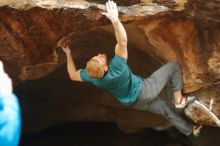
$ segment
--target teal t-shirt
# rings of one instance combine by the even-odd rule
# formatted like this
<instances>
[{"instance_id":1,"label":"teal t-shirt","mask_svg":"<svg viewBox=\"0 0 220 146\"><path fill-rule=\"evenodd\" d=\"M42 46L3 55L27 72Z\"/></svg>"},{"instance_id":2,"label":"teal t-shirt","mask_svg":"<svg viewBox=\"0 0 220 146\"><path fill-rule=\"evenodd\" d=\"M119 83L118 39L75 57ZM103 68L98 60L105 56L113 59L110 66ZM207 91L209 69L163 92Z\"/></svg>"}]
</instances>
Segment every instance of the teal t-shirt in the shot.
<instances>
[{"instance_id":1,"label":"teal t-shirt","mask_svg":"<svg viewBox=\"0 0 220 146\"><path fill-rule=\"evenodd\" d=\"M111 60L109 64L109 68L107 73L103 78L99 79L95 79L88 76L86 70L82 69L80 73L81 77L82 80L85 81L89 82L102 89L109 92L119 100L122 104L127 105L133 104L136 100L142 87L142 78L133 74L127 64L127 60L117 55L115 55Z\"/></svg>"}]
</instances>

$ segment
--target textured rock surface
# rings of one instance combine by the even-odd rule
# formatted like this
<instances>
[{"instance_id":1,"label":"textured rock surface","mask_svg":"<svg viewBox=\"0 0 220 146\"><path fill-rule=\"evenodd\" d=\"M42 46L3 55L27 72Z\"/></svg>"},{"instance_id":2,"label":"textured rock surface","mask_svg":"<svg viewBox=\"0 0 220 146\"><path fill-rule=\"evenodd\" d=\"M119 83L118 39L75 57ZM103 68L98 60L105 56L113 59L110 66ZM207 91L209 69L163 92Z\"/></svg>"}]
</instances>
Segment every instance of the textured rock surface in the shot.
<instances>
[{"instance_id":1,"label":"textured rock surface","mask_svg":"<svg viewBox=\"0 0 220 146\"><path fill-rule=\"evenodd\" d=\"M0 5L0 58L5 64L6 70L13 79L16 90L21 99L25 129L28 131L35 131L62 122L74 120L83 121L116 121L121 129L128 132L132 132L147 127L153 127L166 125L166 121L162 118L149 113L142 113L120 105L108 94L90 85L68 81L65 65L65 57L59 47L60 41L65 40L69 42L78 68L82 68L88 59L99 52L105 52L112 57L115 41L112 27L109 21L101 15L105 7L103 1L97 0L59 0L55 1L47 0L42 1L34 0L25 0L21 1L11 0L1 0ZM119 5L120 17L123 22L128 34L129 46L129 64L136 74L146 77L161 65L166 62L175 59L181 64L184 83L184 92L190 94L195 94L199 95L201 100L209 102L210 98L215 99L213 112L220 118L219 109L220 103L219 99L220 59L220 5L218 0L197 0L191 1L177 0L173 1L145 0L118 0ZM197 116L196 120L203 124L216 126L215 124L207 119ZM199 110L192 108L194 114Z\"/></svg>"}]
</instances>

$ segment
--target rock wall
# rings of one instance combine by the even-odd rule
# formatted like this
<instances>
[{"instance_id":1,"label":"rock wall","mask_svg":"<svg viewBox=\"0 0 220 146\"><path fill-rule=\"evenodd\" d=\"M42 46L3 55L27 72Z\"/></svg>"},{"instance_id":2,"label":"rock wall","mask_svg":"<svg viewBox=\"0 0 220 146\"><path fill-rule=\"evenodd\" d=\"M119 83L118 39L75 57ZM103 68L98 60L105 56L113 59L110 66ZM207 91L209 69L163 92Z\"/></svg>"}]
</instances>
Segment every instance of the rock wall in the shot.
<instances>
[{"instance_id":1,"label":"rock wall","mask_svg":"<svg viewBox=\"0 0 220 146\"><path fill-rule=\"evenodd\" d=\"M116 121L121 129L128 132L136 131L145 127L154 127L167 125L167 123L164 119L150 113L142 113L120 105L108 94L90 85L69 81L66 71L65 57L60 48L60 41L66 41L70 44L74 58L78 68L84 67L87 60L91 57L99 52L104 52L112 57L115 44L114 32L110 22L101 14L105 9L104 1L94 0L59 0L55 1L49 0L40 1L36 0L9 0L2 0L0 4L0 59L4 62L6 70L12 78L15 86L16 93L20 96L25 128L28 131L36 131L49 126L62 122L74 120L83 121ZM134 73L146 77L163 64L171 60L176 60L180 63L182 70L184 85L184 94L195 94L199 96L200 101L209 102L211 98L216 100L213 107L213 111L219 118L219 108L220 104L219 100L220 58L220 15L220 5L218 0L192 0L187 1L181 0L175 1L169 0L165 1L153 0L116 0L119 5L120 17L127 31L129 43L129 63ZM190 118L203 124L217 126L208 119L198 116ZM195 115L200 115L197 108L191 108L192 113L198 113Z\"/></svg>"}]
</instances>

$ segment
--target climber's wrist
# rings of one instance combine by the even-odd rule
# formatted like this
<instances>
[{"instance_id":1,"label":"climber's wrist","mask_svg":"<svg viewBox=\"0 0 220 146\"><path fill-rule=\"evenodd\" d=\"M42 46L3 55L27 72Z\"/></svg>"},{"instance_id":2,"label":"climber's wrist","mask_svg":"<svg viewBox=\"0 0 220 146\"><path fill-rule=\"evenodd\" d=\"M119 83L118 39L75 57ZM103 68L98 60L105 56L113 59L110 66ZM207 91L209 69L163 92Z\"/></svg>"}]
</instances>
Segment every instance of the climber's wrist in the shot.
<instances>
[{"instance_id":1,"label":"climber's wrist","mask_svg":"<svg viewBox=\"0 0 220 146\"><path fill-rule=\"evenodd\" d=\"M114 17L116 18L111 19L112 24L117 23L119 21L120 21L118 17Z\"/></svg>"}]
</instances>

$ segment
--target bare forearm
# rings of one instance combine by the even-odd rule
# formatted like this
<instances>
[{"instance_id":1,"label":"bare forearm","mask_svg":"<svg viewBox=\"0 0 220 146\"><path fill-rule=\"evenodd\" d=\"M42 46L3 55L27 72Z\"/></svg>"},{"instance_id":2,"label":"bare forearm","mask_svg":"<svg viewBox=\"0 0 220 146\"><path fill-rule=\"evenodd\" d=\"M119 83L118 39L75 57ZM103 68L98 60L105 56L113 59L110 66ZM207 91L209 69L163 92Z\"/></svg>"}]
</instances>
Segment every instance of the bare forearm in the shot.
<instances>
[{"instance_id":1,"label":"bare forearm","mask_svg":"<svg viewBox=\"0 0 220 146\"><path fill-rule=\"evenodd\" d=\"M120 21L121 20L117 20L113 22L112 22L115 32L116 39L118 44L127 44L127 35L124 27Z\"/></svg>"},{"instance_id":2,"label":"bare forearm","mask_svg":"<svg viewBox=\"0 0 220 146\"><path fill-rule=\"evenodd\" d=\"M114 1L110 0L106 2L106 6L107 12L104 12L103 15L104 15L111 21L115 31L115 35L117 42L115 49L115 54L126 59L127 59L128 55L127 48L127 35L125 29L120 21L118 17L118 12L117 5Z\"/></svg>"},{"instance_id":3,"label":"bare forearm","mask_svg":"<svg viewBox=\"0 0 220 146\"><path fill-rule=\"evenodd\" d=\"M66 57L67 55L67 70L70 77L70 78L74 78L73 77L76 72L76 67L71 54L67 54Z\"/></svg>"}]
</instances>

